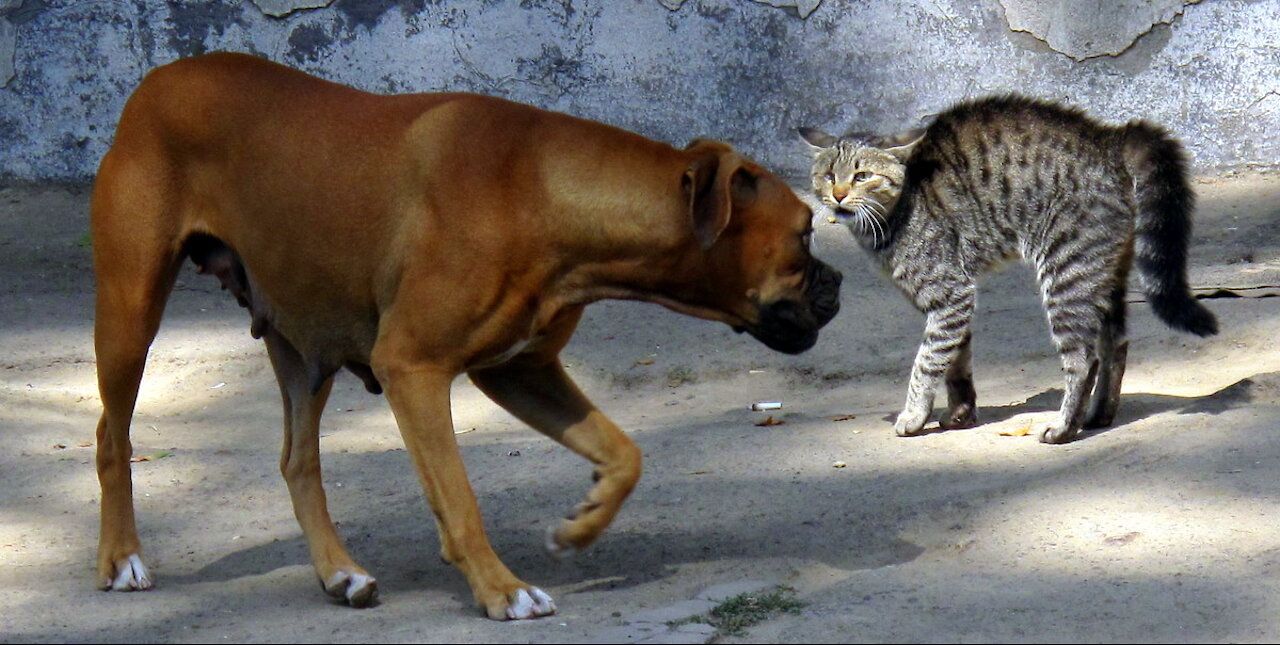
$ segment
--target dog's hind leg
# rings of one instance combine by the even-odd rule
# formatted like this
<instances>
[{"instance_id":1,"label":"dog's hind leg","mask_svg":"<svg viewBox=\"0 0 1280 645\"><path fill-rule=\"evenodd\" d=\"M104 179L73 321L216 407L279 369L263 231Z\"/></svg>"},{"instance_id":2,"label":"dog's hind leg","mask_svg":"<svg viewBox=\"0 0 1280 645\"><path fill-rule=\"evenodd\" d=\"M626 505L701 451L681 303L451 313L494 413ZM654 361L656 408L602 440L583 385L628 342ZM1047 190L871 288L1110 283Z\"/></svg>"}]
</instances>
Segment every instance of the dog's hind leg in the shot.
<instances>
[{"instance_id":1,"label":"dog's hind leg","mask_svg":"<svg viewBox=\"0 0 1280 645\"><path fill-rule=\"evenodd\" d=\"M149 589L154 583L141 557L132 496L130 426L149 346L156 334L170 290L182 259L181 246L164 192L141 167L113 162L109 156L100 170L91 204L91 224L96 281L95 351L103 412L97 427L96 465L101 489L101 519L97 564L99 588L124 591Z\"/></svg>"},{"instance_id":2,"label":"dog's hind leg","mask_svg":"<svg viewBox=\"0 0 1280 645\"><path fill-rule=\"evenodd\" d=\"M341 541L328 512L326 497L322 484L319 445L319 428L320 418L333 384L332 373L326 376L318 388L313 389L313 380L304 359L294 347L275 330L268 328L263 336L280 388L284 409L284 438L280 466L291 496L295 514L307 540L313 565L324 590L333 597L344 598L353 607L366 607L376 597L376 580L353 561Z\"/></svg>"}]
</instances>

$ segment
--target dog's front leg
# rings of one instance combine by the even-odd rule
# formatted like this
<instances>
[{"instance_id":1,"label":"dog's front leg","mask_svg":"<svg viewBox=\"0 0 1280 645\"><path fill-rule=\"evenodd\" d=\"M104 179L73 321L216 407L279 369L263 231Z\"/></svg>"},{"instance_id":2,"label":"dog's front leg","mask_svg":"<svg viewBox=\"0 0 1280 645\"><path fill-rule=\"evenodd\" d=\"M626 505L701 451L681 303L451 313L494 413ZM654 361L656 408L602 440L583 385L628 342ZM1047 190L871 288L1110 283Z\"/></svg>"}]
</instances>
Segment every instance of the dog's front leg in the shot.
<instances>
[{"instance_id":1,"label":"dog's front leg","mask_svg":"<svg viewBox=\"0 0 1280 645\"><path fill-rule=\"evenodd\" d=\"M532 618L554 613L555 605L549 594L518 579L496 556L486 536L476 498L468 480L453 429L450 404L450 389L454 374L430 365L376 362L375 371L383 386L437 522L444 559L458 567L467 578L476 600L490 618L499 620Z\"/></svg>"},{"instance_id":2,"label":"dog's front leg","mask_svg":"<svg viewBox=\"0 0 1280 645\"><path fill-rule=\"evenodd\" d=\"M472 381L493 400L532 427L586 458L596 465L593 474L595 484L573 514L548 533L546 548L553 556L563 557L589 546L606 529L637 483L641 473L641 452L625 434L587 399L570 379L556 356L531 356L525 355L498 366L469 372Z\"/></svg>"}]
</instances>

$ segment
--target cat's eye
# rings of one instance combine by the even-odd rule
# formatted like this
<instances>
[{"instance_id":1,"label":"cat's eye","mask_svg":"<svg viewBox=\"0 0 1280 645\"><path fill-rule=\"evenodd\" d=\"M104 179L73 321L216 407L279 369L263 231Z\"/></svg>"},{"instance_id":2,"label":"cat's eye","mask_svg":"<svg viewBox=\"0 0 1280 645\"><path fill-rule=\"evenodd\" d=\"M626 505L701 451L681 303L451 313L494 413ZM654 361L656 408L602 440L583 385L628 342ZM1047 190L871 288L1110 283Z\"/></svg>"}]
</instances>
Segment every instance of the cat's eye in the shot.
<instances>
[{"instance_id":1,"label":"cat's eye","mask_svg":"<svg viewBox=\"0 0 1280 645\"><path fill-rule=\"evenodd\" d=\"M873 174L869 172L862 171L855 174L853 178L855 182L864 182L872 178Z\"/></svg>"},{"instance_id":2,"label":"cat's eye","mask_svg":"<svg viewBox=\"0 0 1280 645\"><path fill-rule=\"evenodd\" d=\"M824 175L825 180L829 183L834 183L835 179L835 177L834 173L830 172L829 172Z\"/></svg>"}]
</instances>

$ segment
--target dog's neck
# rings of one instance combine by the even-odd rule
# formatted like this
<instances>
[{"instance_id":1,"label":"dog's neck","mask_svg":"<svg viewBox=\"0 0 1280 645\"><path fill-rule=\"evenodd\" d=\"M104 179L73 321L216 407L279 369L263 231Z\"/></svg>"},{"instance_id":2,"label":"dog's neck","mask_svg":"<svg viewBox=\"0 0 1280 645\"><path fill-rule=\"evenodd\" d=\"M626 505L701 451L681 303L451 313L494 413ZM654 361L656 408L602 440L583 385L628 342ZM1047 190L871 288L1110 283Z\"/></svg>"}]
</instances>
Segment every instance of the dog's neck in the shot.
<instances>
[{"instance_id":1,"label":"dog's neck","mask_svg":"<svg viewBox=\"0 0 1280 645\"><path fill-rule=\"evenodd\" d=\"M552 194L582 196L563 202L563 216L555 219L556 224L572 227L573 231L549 231L563 261L553 288L557 300L565 304L584 305L604 298L656 302L679 312L703 318L728 322L724 314L702 304L708 298L698 288L704 281L694 277L705 271L705 254L695 239L688 198L683 191L670 188L679 184L690 159L683 152L663 145L661 149L644 151L655 155L650 173L637 174L635 160L617 156L609 157L620 161L611 167L607 162L594 171L599 184L615 187L609 192L562 190Z\"/></svg>"}]
</instances>

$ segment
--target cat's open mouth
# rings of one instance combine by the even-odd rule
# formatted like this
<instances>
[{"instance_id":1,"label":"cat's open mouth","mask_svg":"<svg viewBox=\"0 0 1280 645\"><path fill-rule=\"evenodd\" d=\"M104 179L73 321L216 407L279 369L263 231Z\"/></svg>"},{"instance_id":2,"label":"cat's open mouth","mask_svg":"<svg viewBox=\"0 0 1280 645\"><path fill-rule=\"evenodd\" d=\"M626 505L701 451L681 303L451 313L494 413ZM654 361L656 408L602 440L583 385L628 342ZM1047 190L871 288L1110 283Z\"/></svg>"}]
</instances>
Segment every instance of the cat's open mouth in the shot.
<instances>
[{"instance_id":1,"label":"cat's open mouth","mask_svg":"<svg viewBox=\"0 0 1280 645\"><path fill-rule=\"evenodd\" d=\"M846 209L842 207L836 207L831 210L831 218L840 223L846 223L847 221L856 217L856 213L852 210Z\"/></svg>"}]
</instances>

